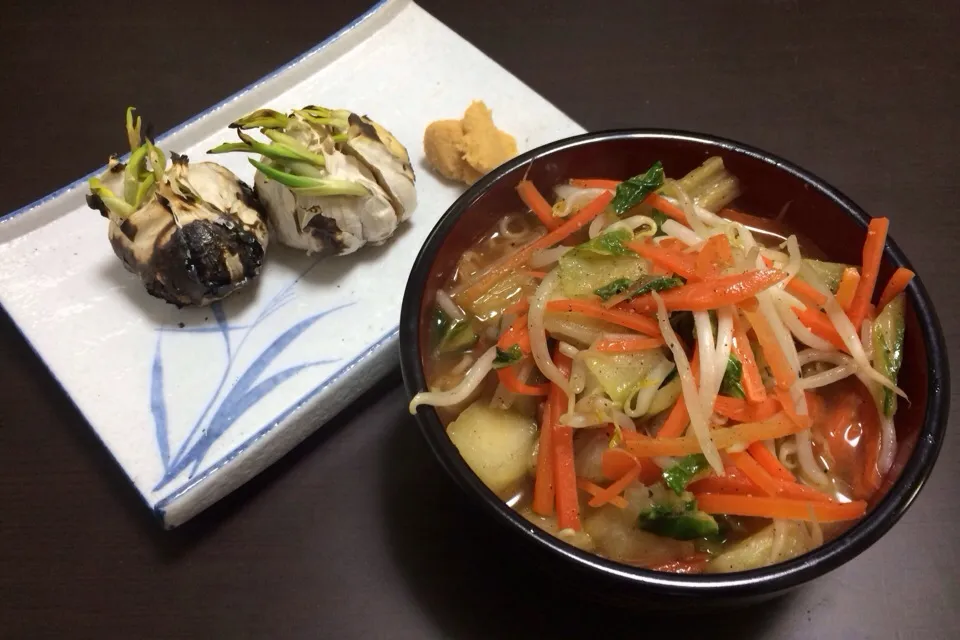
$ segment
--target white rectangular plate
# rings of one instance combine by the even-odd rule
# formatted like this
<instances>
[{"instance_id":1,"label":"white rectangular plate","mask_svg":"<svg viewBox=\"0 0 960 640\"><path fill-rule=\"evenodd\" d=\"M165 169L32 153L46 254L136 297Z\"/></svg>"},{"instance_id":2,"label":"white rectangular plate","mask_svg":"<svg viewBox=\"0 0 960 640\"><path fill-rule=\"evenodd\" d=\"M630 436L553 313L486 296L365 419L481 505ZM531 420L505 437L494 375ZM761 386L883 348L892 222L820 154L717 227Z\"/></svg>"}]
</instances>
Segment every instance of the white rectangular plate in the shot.
<instances>
[{"instance_id":1,"label":"white rectangular plate","mask_svg":"<svg viewBox=\"0 0 960 640\"><path fill-rule=\"evenodd\" d=\"M323 261L275 245L271 246L259 284L209 308L180 310L148 295L136 277L126 272L107 242L106 221L84 204L86 181L79 181L0 220L0 302L154 511L168 528L181 524L265 468L342 409L396 365L396 342L401 296L413 261L428 232L462 190L435 177L425 166L421 142L424 129L432 119L459 117L473 99L484 99L500 127L516 136L521 152L583 129L452 31L410 1L382 1L342 31L283 68L163 136L158 145L200 160L208 149L230 138L228 122L265 105L283 111L309 103L348 108L382 122L408 147L417 176L418 206L410 219L386 245ZM253 168L236 153L216 159L252 185Z\"/></svg>"}]
</instances>

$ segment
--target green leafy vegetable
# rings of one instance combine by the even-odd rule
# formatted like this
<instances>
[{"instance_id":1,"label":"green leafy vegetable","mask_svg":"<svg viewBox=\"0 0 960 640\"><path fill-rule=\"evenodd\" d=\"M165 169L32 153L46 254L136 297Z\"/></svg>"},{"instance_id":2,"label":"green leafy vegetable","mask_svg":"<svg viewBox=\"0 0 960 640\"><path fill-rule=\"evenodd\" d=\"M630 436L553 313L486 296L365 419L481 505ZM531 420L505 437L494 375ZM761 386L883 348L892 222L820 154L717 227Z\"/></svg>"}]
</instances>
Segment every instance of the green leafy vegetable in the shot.
<instances>
[{"instance_id":1,"label":"green leafy vegetable","mask_svg":"<svg viewBox=\"0 0 960 640\"><path fill-rule=\"evenodd\" d=\"M703 454L691 454L680 459L677 463L666 469L662 473L665 484L679 496L684 492L686 487L696 475L709 468L709 464Z\"/></svg>"},{"instance_id":2,"label":"green leafy vegetable","mask_svg":"<svg viewBox=\"0 0 960 640\"><path fill-rule=\"evenodd\" d=\"M653 209L650 217L655 221L657 229L653 237L658 237L668 235L662 229L663 223L670 219L666 214L657 209Z\"/></svg>"},{"instance_id":3,"label":"green leafy vegetable","mask_svg":"<svg viewBox=\"0 0 960 640\"><path fill-rule=\"evenodd\" d=\"M454 319L449 316L440 308L436 306L431 321L431 341L438 353L448 353L467 350L476 344L478 337L472 328L469 322L459 319Z\"/></svg>"},{"instance_id":4,"label":"green leafy vegetable","mask_svg":"<svg viewBox=\"0 0 960 640\"><path fill-rule=\"evenodd\" d=\"M714 538L719 535L719 527L714 517L697 510L695 499L690 499L671 504L655 503L652 507L641 512L638 517L638 527L654 534L679 540L693 540L703 538Z\"/></svg>"},{"instance_id":5,"label":"green leafy vegetable","mask_svg":"<svg viewBox=\"0 0 960 640\"><path fill-rule=\"evenodd\" d=\"M635 252L623 245L632 239L632 233L625 229L617 229L612 231L604 233L576 247L575 251L580 252L590 252L602 256L616 256L635 255Z\"/></svg>"},{"instance_id":6,"label":"green leafy vegetable","mask_svg":"<svg viewBox=\"0 0 960 640\"><path fill-rule=\"evenodd\" d=\"M647 172L628 179L618 185L611 206L617 215L622 215L645 199L649 194L662 186L664 179L664 172L661 162L657 160Z\"/></svg>"},{"instance_id":7,"label":"green leafy vegetable","mask_svg":"<svg viewBox=\"0 0 960 640\"><path fill-rule=\"evenodd\" d=\"M594 293L600 297L604 301L627 290L633 282L627 278L619 278L602 287L595 289Z\"/></svg>"},{"instance_id":8,"label":"green leafy vegetable","mask_svg":"<svg viewBox=\"0 0 960 640\"><path fill-rule=\"evenodd\" d=\"M729 357L720 387L720 393L732 397L742 399L746 397L742 386L742 364L736 356L732 354Z\"/></svg>"},{"instance_id":9,"label":"green leafy vegetable","mask_svg":"<svg viewBox=\"0 0 960 640\"><path fill-rule=\"evenodd\" d=\"M493 368L497 369L509 366L519 361L523 358L523 354L518 344L514 344L504 351L498 347L496 349L496 356L493 362Z\"/></svg>"},{"instance_id":10,"label":"green leafy vegetable","mask_svg":"<svg viewBox=\"0 0 960 640\"><path fill-rule=\"evenodd\" d=\"M634 290L630 292L629 299L655 291L662 291L682 285L686 282L683 278L676 276L667 277L665 276L658 276L647 280L641 284Z\"/></svg>"}]
</instances>

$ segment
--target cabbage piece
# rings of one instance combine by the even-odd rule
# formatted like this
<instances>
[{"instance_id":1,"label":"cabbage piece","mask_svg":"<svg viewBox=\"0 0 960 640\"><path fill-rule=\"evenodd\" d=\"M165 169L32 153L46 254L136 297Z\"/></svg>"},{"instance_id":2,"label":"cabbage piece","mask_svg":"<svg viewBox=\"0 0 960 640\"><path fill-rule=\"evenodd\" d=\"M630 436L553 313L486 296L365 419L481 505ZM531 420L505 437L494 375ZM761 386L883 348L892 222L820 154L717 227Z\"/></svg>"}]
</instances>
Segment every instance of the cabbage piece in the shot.
<instances>
[{"instance_id":1,"label":"cabbage piece","mask_svg":"<svg viewBox=\"0 0 960 640\"><path fill-rule=\"evenodd\" d=\"M892 300L881 310L874 323L872 334L874 351L873 362L875 369L895 384L902 361L905 329L905 294L901 293ZM893 416L896 411L897 401L896 396L890 388L883 387L876 390L880 395L879 404L885 416L889 418Z\"/></svg>"},{"instance_id":2,"label":"cabbage piece","mask_svg":"<svg viewBox=\"0 0 960 640\"><path fill-rule=\"evenodd\" d=\"M488 488L499 494L516 484L526 473L536 440L537 426L533 419L512 411L492 408L484 401L477 401L465 409L447 428L448 435L468 465Z\"/></svg>"},{"instance_id":3,"label":"cabbage piece","mask_svg":"<svg viewBox=\"0 0 960 640\"><path fill-rule=\"evenodd\" d=\"M497 318L506 308L517 302L524 296L532 295L536 289L536 280L528 274L522 273L515 273L498 280L495 284L474 300L466 305L468 311L484 322Z\"/></svg>"},{"instance_id":4,"label":"cabbage piece","mask_svg":"<svg viewBox=\"0 0 960 640\"><path fill-rule=\"evenodd\" d=\"M797 521L783 521L779 524L786 529L781 533L784 537L779 549L775 549L776 533L775 526L771 524L759 532L737 543L708 563L706 569L707 573L722 573L749 570L788 560L808 551L811 547L810 539L802 523Z\"/></svg>"},{"instance_id":5,"label":"cabbage piece","mask_svg":"<svg viewBox=\"0 0 960 640\"><path fill-rule=\"evenodd\" d=\"M662 537L636 528L635 515L630 509L621 510L608 505L594 512L584 520L583 530L588 533L600 552L614 561L643 566L649 566L669 562L689 555L694 552L694 543Z\"/></svg>"},{"instance_id":6,"label":"cabbage piece","mask_svg":"<svg viewBox=\"0 0 960 640\"><path fill-rule=\"evenodd\" d=\"M652 349L634 353L612 353L590 352L584 355L584 362L588 370L597 380L607 395L615 402L620 405L646 383L646 378L650 371L666 359L661 349Z\"/></svg>"},{"instance_id":7,"label":"cabbage piece","mask_svg":"<svg viewBox=\"0 0 960 640\"><path fill-rule=\"evenodd\" d=\"M646 415L651 416L671 408L680 396L682 392L681 382L679 376L675 376L660 387L653 399Z\"/></svg>"},{"instance_id":8,"label":"cabbage piece","mask_svg":"<svg viewBox=\"0 0 960 640\"><path fill-rule=\"evenodd\" d=\"M563 255L559 261L559 276L561 289L564 295L571 297L589 295L600 289L609 286L611 282L621 280L632 282L636 280L647 271L647 262L623 245L633 237L630 232L622 229L603 234L581 245Z\"/></svg>"},{"instance_id":9,"label":"cabbage piece","mask_svg":"<svg viewBox=\"0 0 960 640\"><path fill-rule=\"evenodd\" d=\"M853 265L823 261L812 259L803 259L803 264L807 267L829 288L832 293L836 294L844 270ZM803 273L803 268L797 276L799 279L804 280Z\"/></svg>"}]
</instances>

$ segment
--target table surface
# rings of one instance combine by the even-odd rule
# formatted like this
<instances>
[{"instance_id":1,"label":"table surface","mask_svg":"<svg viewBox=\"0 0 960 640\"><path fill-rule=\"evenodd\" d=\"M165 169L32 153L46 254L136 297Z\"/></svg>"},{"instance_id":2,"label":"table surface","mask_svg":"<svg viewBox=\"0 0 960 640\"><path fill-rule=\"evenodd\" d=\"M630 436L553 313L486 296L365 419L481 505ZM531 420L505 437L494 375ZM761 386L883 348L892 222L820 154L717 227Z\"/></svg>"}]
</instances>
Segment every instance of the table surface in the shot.
<instances>
[{"instance_id":1,"label":"table surface","mask_svg":"<svg viewBox=\"0 0 960 640\"><path fill-rule=\"evenodd\" d=\"M406 410L398 371L257 479L177 531L162 531L97 439L10 322L0 311L0 637L576 637L599 627L608 638L677 627L677 619L597 608L543 583L505 532L473 509L436 464ZM697 130L737 139L791 159L830 181L869 211L891 217L894 237L913 261L939 308L952 360L957 361L960 278L955 246L960 242L958 124L960 108L960 2L691 1L517 3L499 0L472 3L425 0L422 5L589 129L646 126ZM116 125L127 103L136 103L161 132L237 90L321 40L367 6L363 0L329 3L289 0L268 10L263 2L173 2L151 3L16 3L0 21L0 94L6 99L6 160L0 180L0 212L17 208L97 167L124 141ZM747 637L810 638L960 638L960 555L952 543L960 517L960 439L949 436L928 486L898 526L864 554L830 575L755 610L685 620L682 627L692 637L722 625Z\"/></svg>"}]
</instances>

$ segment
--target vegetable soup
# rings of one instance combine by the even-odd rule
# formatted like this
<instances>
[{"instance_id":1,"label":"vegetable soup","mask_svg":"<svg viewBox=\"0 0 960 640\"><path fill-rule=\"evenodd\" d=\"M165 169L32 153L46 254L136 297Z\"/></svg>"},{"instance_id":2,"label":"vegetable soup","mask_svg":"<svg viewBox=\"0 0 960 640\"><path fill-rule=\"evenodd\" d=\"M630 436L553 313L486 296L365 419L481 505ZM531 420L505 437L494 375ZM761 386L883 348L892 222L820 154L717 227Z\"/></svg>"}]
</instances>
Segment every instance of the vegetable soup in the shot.
<instances>
[{"instance_id":1,"label":"vegetable soup","mask_svg":"<svg viewBox=\"0 0 960 640\"><path fill-rule=\"evenodd\" d=\"M409 406L434 405L461 456L487 487L531 522L571 544L619 562L662 571L700 573L740 571L788 560L820 545L860 519L894 459L897 443L893 420L901 392L896 385L904 338L905 288L913 274L902 268L883 286L876 281L889 223L881 217L871 221L859 265L826 262L814 246L772 221L733 209L742 186L716 156L679 180L666 178L660 162L626 181L588 178L554 186L553 204L527 179L517 184L518 211L507 213L460 258L457 268L436 296L425 368L429 389L414 398Z\"/></svg>"}]
</instances>

